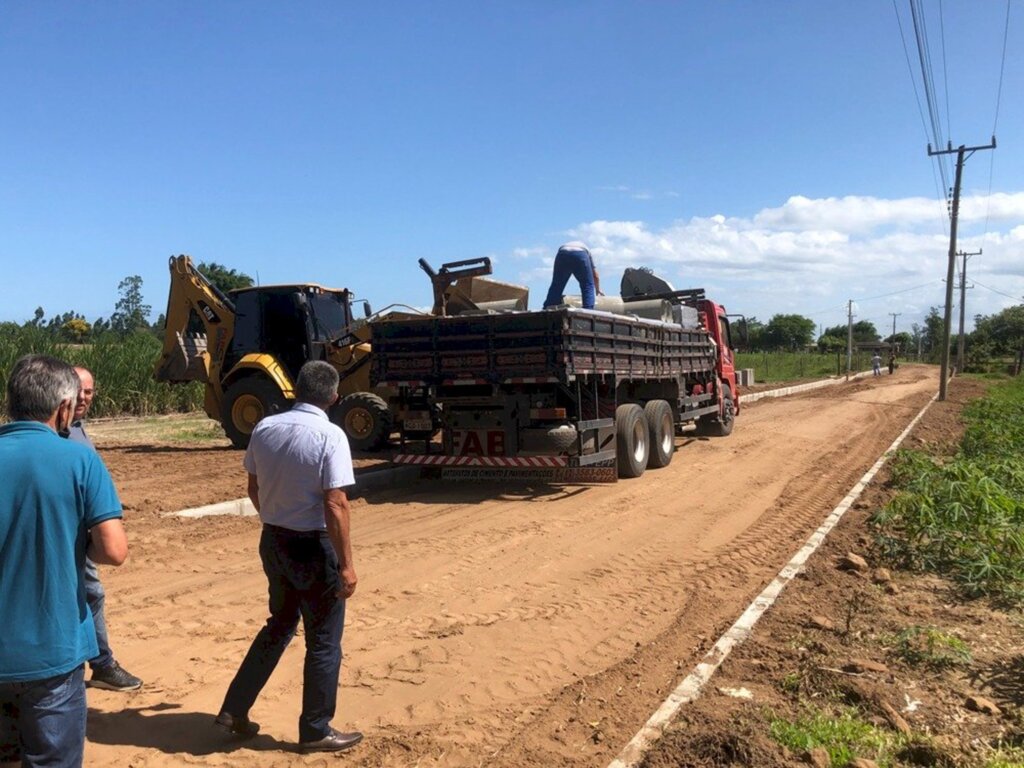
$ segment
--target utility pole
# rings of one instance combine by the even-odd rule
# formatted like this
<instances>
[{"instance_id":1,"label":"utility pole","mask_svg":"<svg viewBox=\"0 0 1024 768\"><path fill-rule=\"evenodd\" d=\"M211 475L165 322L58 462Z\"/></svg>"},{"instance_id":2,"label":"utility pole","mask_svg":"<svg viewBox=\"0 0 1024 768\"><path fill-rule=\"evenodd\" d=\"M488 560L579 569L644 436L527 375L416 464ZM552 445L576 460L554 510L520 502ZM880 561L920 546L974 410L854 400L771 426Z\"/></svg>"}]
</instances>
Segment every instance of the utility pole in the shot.
<instances>
[{"instance_id":1,"label":"utility pole","mask_svg":"<svg viewBox=\"0 0 1024 768\"><path fill-rule=\"evenodd\" d=\"M893 320L892 334L890 338L891 346L891 351L895 352L894 351L895 344L896 324L896 318L903 313L891 313L887 313L892 316Z\"/></svg>"},{"instance_id":2,"label":"utility pole","mask_svg":"<svg viewBox=\"0 0 1024 768\"><path fill-rule=\"evenodd\" d=\"M846 380L849 381L852 367L852 358L853 336L852 327L853 313L852 309L853 303L852 299L848 301L848 326L847 355Z\"/></svg>"},{"instance_id":3,"label":"utility pole","mask_svg":"<svg viewBox=\"0 0 1024 768\"><path fill-rule=\"evenodd\" d=\"M957 356L956 370L958 375L963 372L965 364L965 345L964 332L965 320L966 280L966 265L968 257L982 254L982 249L978 249L980 251L969 253L961 251L957 254L962 257L962 267L960 277L960 293L959 326Z\"/></svg>"},{"instance_id":4,"label":"utility pole","mask_svg":"<svg viewBox=\"0 0 1024 768\"><path fill-rule=\"evenodd\" d=\"M948 258L943 336L943 346L941 352L940 379L938 401L946 401L949 366L951 325L952 293L956 259L956 252L958 213L963 165L966 158L972 156L975 151L996 148L996 140L994 135L990 145L970 147L961 144L955 151L949 141L946 149L933 151L929 143L928 148L928 156L957 153L957 161L951 211L950 242Z\"/></svg>"}]
</instances>

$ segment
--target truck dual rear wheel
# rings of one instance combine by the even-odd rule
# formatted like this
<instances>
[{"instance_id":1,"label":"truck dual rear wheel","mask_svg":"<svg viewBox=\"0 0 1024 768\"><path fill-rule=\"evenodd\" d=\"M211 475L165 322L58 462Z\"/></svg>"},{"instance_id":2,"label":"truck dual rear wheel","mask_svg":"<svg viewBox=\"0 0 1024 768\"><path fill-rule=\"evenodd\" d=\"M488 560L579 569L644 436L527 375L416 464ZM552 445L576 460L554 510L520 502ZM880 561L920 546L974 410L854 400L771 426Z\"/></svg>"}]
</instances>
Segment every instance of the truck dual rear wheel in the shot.
<instances>
[{"instance_id":1,"label":"truck dual rear wheel","mask_svg":"<svg viewBox=\"0 0 1024 768\"><path fill-rule=\"evenodd\" d=\"M675 447L674 438L674 420L671 406L665 400L651 400L644 407L644 414L649 430L650 447L648 462L648 468L658 468L668 466L672 459Z\"/></svg>"},{"instance_id":2,"label":"truck dual rear wheel","mask_svg":"<svg viewBox=\"0 0 1024 768\"><path fill-rule=\"evenodd\" d=\"M615 414L618 475L623 478L635 478L641 476L647 467L650 444L648 425L642 408L636 404L625 404L618 407Z\"/></svg>"},{"instance_id":3,"label":"truck dual rear wheel","mask_svg":"<svg viewBox=\"0 0 1024 768\"><path fill-rule=\"evenodd\" d=\"M386 402L380 396L367 392L357 392L343 397L330 411L331 421L340 426L346 434L351 448L360 451L371 451L382 447L390 437L393 424L392 415Z\"/></svg>"},{"instance_id":4,"label":"truck dual rear wheel","mask_svg":"<svg viewBox=\"0 0 1024 768\"><path fill-rule=\"evenodd\" d=\"M719 437L728 436L732 431L735 419L735 406L730 387L723 384L722 396L723 400L722 411L720 415L701 417L698 421L697 428L700 435Z\"/></svg>"},{"instance_id":5,"label":"truck dual rear wheel","mask_svg":"<svg viewBox=\"0 0 1024 768\"><path fill-rule=\"evenodd\" d=\"M247 447L254 427L263 417L289 409L288 402L275 383L260 376L249 376L233 383L225 394L222 406L222 424L226 434L235 448L243 449Z\"/></svg>"}]
</instances>

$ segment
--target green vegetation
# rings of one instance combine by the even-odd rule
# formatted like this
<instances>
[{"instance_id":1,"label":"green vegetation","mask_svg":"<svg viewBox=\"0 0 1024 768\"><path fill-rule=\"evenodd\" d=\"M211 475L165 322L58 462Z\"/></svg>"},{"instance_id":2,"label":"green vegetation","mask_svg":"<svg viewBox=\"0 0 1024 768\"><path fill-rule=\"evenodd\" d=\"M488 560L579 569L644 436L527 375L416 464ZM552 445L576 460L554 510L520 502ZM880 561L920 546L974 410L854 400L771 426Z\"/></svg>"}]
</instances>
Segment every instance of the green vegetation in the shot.
<instances>
[{"instance_id":1,"label":"green vegetation","mask_svg":"<svg viewBox=\"0 0 1024 768\"><path fill-rule=\"evenodd\" d=\"M749 352L737 353L735 357L735 365L737 369L754 368L757 382L779 382L821 378L844 374L846 370L846 359L844 351L839 353L823 354L812 352ZM870 353L854 353L851 371L856 372L870 369Z\"/></svg>"},{"instance_id":2,"label":"green vegetation","mask_svg":"<svg viewBox=\"0 0 1024 768\"><path fill-rule=\"evenodd\" d=\"M913 625L902 632L893 640L894 653L910 665L923 667L936 671L972 662L972 656L968 645L962 640L937 628Z\"/></svg>"},{"instance_id":3,"label":"green vegetation","mask_svg":"<svg viewBox=\"0 0 1024 768\"><path fill-rule=\"evenodd\" d=\"M6 409L6 386L8 374L16 360L24 354L33 353L49 354L75 365L81 365L92 371L96 380L97 392L90 415L96 417L119 415L139 415L193 411L201 408L203 399L202 384L174 385L153 381L152 370L161 350L161 343L150 333L137 332L123 338L112 332L104 333L91 344L70 344L61 341L44 327L29 326L23 327L7 324L0 327L0 413Z\"/></svg>"},{"instance_id":4,"label":"green vegetation","mask_svg":"<svg viewBox=\"0 0 1024 768\"><path fill-rule=\"evenodd\" d=\"M1020 747L1009 747L996 750L994 754L988 756L984 764L984 768L1024 768L1024 748Z\"/></svg>"},{"instance_id":5,"label":"green vegetation","mask_svg":"<svg viewBox=\"0 0 1024 768\"><path fill-rule=\"evenodd\" d=\"M873 760L882 768L893 765L894 755L905 745L906 739L900 735L874 726L862 719L856 709L844 708L836 717L809 706L805 714L792 721L777 717L770 717L770 733L773 739L797 753L805 752L815 748L823 748L828 752L832 765L845 766L855 757L865 757Z\"/></svg>"},{"instance_id":6,"label":"green vegetation","mask_svg":"<svg viewBox=\"0 0 1024 768\"><path fill-rule=\"evenodd\" d=\"M969 405L963 413L968 428L957 456L945 462L918 451L898 451L892 465L893 482L900 491L872 520L884 556L903 567L941 573L956 582L968 597L987 595L1015 604L1024 603L1024 379L1018 378L992 388L986 397Z\"/></svg>"}]
</instances>

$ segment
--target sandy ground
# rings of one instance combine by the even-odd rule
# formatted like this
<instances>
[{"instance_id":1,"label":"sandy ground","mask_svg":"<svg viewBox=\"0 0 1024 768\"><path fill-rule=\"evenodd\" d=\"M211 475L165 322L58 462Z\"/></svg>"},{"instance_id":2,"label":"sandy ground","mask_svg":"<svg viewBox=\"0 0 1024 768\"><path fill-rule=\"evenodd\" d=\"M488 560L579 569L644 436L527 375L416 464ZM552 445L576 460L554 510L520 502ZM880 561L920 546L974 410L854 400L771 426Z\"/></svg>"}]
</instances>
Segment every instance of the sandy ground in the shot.
<instances>
[{"instance_id":1,"label":"sandy ground","mask_svg":"<svg viewBox=\"0 0 1024 768\"><path fill-rule=\"evenodd\" d=\"M744 410L731 437L711 440L681 439L671 466L613 486L571 487L423 482L360 497L353 507L353 533L360 587L348 607L337 727L363 729L367 741L340 759L351 765L562 765L605 766L669 692L936 391L937 377L931 368L903 367L896 376L862 380L780 400L761 401ZM183 520L158 513L242 496L241 454L219 447L121 445L106 435L99 445L123 496L132 549L128 565L104 571L112 645L122 664L147 682L133 695L91 690L87 765L165 766L187 764L225 766L325 765L337 758L300 755L293 751L301 693L302 641L293 642L252 713L264 730L252 741L236 741L211 726L226 687L266 612L266 588L256 552L259 524L252 518Z\"/></svg>"}]
</instances>

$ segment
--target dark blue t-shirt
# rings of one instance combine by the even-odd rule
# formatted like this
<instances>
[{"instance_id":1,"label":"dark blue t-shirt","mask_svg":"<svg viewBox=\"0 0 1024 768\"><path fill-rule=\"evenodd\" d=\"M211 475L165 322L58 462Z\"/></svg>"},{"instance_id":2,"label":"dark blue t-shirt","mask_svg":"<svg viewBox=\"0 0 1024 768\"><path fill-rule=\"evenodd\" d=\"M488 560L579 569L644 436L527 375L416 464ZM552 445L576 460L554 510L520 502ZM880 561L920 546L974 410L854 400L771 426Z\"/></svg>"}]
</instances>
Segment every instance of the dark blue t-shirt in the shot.
<instances>
[{"instance_id":1,"label":"dark blue t-shirt","mask_svg":"<svg viewBox=\"0 0 1024 768\"><path fill-rule=\"evenodd\" d=\"M68 673L98 653L92 615L85 601L83 575L88 529L106 520L122 517L122 508L109 473L96 452L84 445L66 440L41 422L19 421L0 426L0 682L32 681Z\"/></svg>"}]
</instances>

